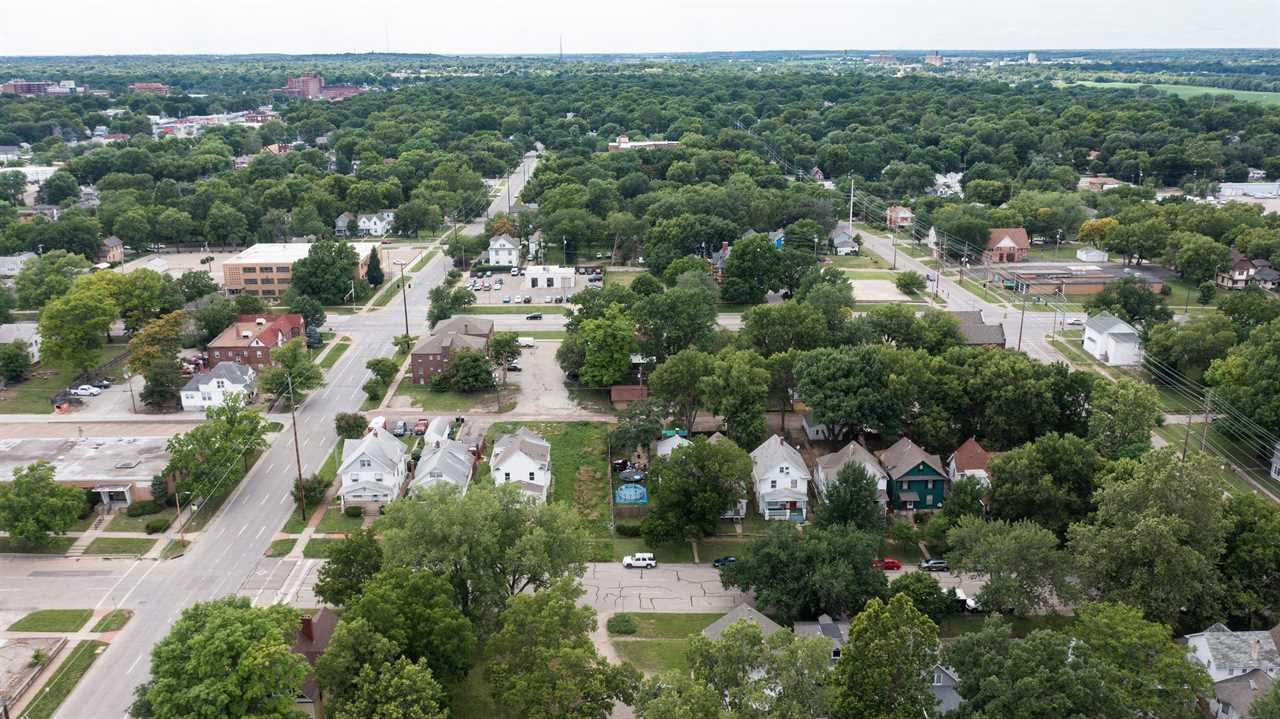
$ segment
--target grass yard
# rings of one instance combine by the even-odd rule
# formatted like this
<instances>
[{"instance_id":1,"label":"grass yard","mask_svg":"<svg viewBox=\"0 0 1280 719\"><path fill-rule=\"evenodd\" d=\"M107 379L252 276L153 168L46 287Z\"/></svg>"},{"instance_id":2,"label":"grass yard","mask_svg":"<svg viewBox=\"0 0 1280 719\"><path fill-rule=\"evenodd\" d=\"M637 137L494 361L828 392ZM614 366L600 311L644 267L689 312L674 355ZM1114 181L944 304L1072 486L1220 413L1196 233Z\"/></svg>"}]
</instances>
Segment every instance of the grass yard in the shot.
<instances>
[{"instance_id":1,"label":"grass yard","mask_svg":"<svg viewBox=\"0 0 1280 719\"><path fill-rule=\"evenodd\" d=\"M1005 616L1004 618L1010 625L1013 636L1022 637L1034 631L1041 629L1061 630L1067 627L1074 621L1074 617L1058 615L1039 615L1028 617ZM980 631L988 616L981 615L955 615L940 621L939 626L939 634L942 639L954 638L964 634Z\"/></svg>"},{"instance_id":2,"label":"grass yard","mask_svg":"<svg viewBox=\"0 0 1280 719\"><path fill-rule=\"evenodd\" d=\"M425 268L428 263L439 253L439 249L433 249L421 256L409 269L409 272L414 273L418 272Z\"/></svg>"},{"instance_id":3,"label":"grass yard","mask_svg":"<svg viewBox=\"0 0 1280 719\"><path fill-rule=\"evenodd\" d=\"M326 559L330 557L332 552L336 546L346 540L325 538L311 538L303 548L303 554L304 558L313 559Z\"/></svg>"},{"instance_id":4,"label":"grass yard","mask_svg":"<svg viewBox=\"0 0 1280 719\"><path fill-rule=\"evenodd\" d=\"M1006 300L986 289L980 284L971 279L966 278L960 283L963 288L981 299L994 304L1004 304Z\"/></svg>"},{"instance_id":5,"label":"grass yard","mask_svg":"<svg viewBox=\"0 0 1280 719\"><path fill-rule=\"evenodd\" d=\"M829 258L835 267L843 269L888 269L890 265L877 254L871 252L867 252L859 255L831 256Z\"/></svg>"},{"instance_id":6,"label":"grass yard","mask_svg":"<svg viewBox=\"0 0 1280 719\"><path fill-rule=\"evenodd\" d=\"M525 330L523 329L515 333L522 337L529 337L538 340L561 340L565 338L567 334L564 330Z\"/></svg>"},{"instance_id":7,"label":"grass yard","mask_svg":"<svg viewBox=\"0 0 1280 719\"><path fill-rule=\"evenodd\" d=\"M634 280L640 275L646 272L638 269L638 271L610 271L606 273L604 283L606 285L611 285L615 284L629 287Z\"/></svg>"},{"instance_id":8,"label":"grass yard","mask_svg":"<svg viewBox=\"0 0 1280 719\"><path fill-rule=\"evenodd\" d=\"M123 512L116 513L107 525L104 531L117 532L140 532L145 531L145 526L149 521L159 518L167 518L171 522L177 515L176 507L165 507L162 511L152 514L132 518Z\"/></svg>"},{"instance_id":9,"label":"grass yard","mask_svg":"<svg viewBox=\"0 0 1280 719\"><path fill-rule=\"evenodd\" d=\"M491 447L497 435L510 433L523 426L539 434L551 444L551 462L553 479L552 500L574 506L599 535L606 535L609 518L609 491L606 452L607 424L596 422L499 422L492 426L486 436L486 444Z\"/></svg>"},{"instance_id":10,"label":"grass yard","mask_svg":"<svg viewBox=\"0 0 1280 719\"><path fill-rule=\"evenodd\" d=\"M624 612L634 620L637 631L630 635L613 635L634 639L682 639L700 632L723 615L722 613L694 613Z\"/></svg>"},{"instance_id":11,"label":"grass yard","mask_svg":"<svg viewBox=\"0 0 1280 719\"><path fill-rule=\"evenodd\" d=\"M360 529L363 524L363 517L348 517L344 514L340 505L335 502L328 506L316 529L317 533L328 534L348 534Z\"/></svg>"},{"instance_id":12,"label":"grass yard","mask_svg":"<svg viewBox=\"0 0 1280 719\"><path fill-rule=\"evenodd\" d=\"M75 542L75 538L69 537L52 537L47 545L37 548L26 545L7 537L0 537L0 554L7 553L42 554L65 554Z\"/></svg>"},{"instance_id":13,"label":"grass yard","mask_svg":"<svg viewBox=\"0 0 1280 719\"><path fill-rule=\"evenodd\" d=\"M1028 251L1028 261L1035 262L1076 261L1075 252L1084 246L1077 243L1065 243L1060 245L1054 244L1033 244Z\"/></svg>"},{"instance_id":14,"label":"grass yard","mask_svg":"<svg viewBox=\"0 0 1280 719\"><path fill-rule=\"evenodd\" d=\"M103 616L94 626L91 631L99 633L117 631L123 628L134 614L131 610L123 609L116 609Z\"/></svg>"},{"instance_id":15,"label":"grass yard","mask_svg":"<svg viewBox=\"0 0 1280 719\"><path fill-rule=\"evenodd\" d=\"M1280 104L1280 92L1237 90L1207 86L1168 84L1153 84L1126 82L1112 82L1078 81L1073 84L1097 88L1112 89L1135 90L1141 86L1146 85L1159 91L1171 94L1181 98L1191 98L1207 94L1214 95L1228 95L1241 100L1271 104Z\"/></svg>"},{"instance_id":16,"label":"grass yard","mask_svg":"<svg viewBox=\"0 0 1280 719\"><path fill-rule=\"evenodd\" d=\"M433 392L428 385L413 384L406 376L396 388L394 395L412 398L411 406L428 411L441 412L457 412L468 411L505 412L513 409L519 389L518 385L509 382L507 388L501 392L504 403L502 407L497 406L499 392L497 390L477 393Z\"/></svg>"},{"instance_id":17,"label":"grass yard","mask_svg":"<svg viewBox=\"0 0 1280 719\"><path fill-rule=\"evenodd\" d=\"M396 299L400 296L401 278L397 275L395 279L387 282L387 286L375 297L370 306L375 307L383 307L390 303L392 299Z\"/></svg>"},{"instance_id":18,"label":"grass yard","mask_svg":"<svg viewBox=\"0 0 1280 719\"><path fill-rule=\"evenodd\" d=\"M1071 364L1082 370L1094 372L1105 377L1113 377L1113 374L1109 368L1084 351L1081 341L1056 339L1048 343L1067 357Z\"/></svg>"},{"instance_id":19,"label":"grass yard","mask_svg":"<svg viewBox=\"0 0 1280 719\"><path fill-rule=\"evenodd\" d=\"M1224 463L1226 459L1246 472L1255 482L1274 492L1280 492L1280 484L1269 477L1269 466L1264 459L1258 457L1256 450L1239 440L1217 423L1211 423L1206 434L1206 425L1202 422L1194 422L1187 424L1174 424L1157 427L1155 433L1178 450L1186 443L1191 449L1199 450L1203 443L1205 450L1219 459L1217 473L1220 479L1226 483L1232 491L1254 492L1253 486ZM1187 437L1188 429L1190 433L1189 443Z\"/></svg>"},{"instance_id":20,"label":"grass yard","mask_svg":"<svg viewBox=\"0 0 1280 719\"><path fill-rule=\"evenodd\" d=\"M619 657L625 662L629 663L647 675L658 674L669 670L684 673L689 671L689 663L686 655L687 639L654 639L652 640L614 640L613 645Z\"/></svg>"},{"instance_id":21,"label":"grass yard","mask_svg":"<svg viewBox=\"0 0 1280 719\"><path fill-rule=\"evenodd\" d=\"M693 563L693 551L689 542L673 542L650 546L641 538L613 537L593 540L591 561L608 562L619 562L627 555L639 552L652 552L659 563ZM745 544L745 540L717 538L699 540L699 563L706 564L721 556L734 556L740 553Z\"/></svg>"},{"instance_id":22,"label":"grass yard","mask_svg":"<svg viewBox=\"0 0 1280 719\"><path fill-rule=\"evenodd\" d=\"M881 547L881 556L886 556L891 557L900 561L905 565L912 565L917 564L924 559L923 553L917 544L901 544L886 540Z\"/></svg>"},{"instance_id":23,"label":"grass yard","mask_svg":"<svg viewBox=\"0 0 1280 719\"><path fill-rule=\"evenodd\" d=\"M298 540L294 538L273 540L266 551L265 556L269 558L282 557L288 554L294 547Z\"/></svg>"},{"instance_id":24,"label":"grass yard","mask_svg":"<svg viewBox=\"0 0 1280 719\"><path fill-rule=\"evenodd\" d=\"M142 555L148 552L158 540L154 539L109 537L100 537L93 540L85 549L85 555Z\"/></svg>"},{"instance_id":25,"label":"grass yard","mask_svg":"<svg viewBox=\"0 0 1280 719\"><path fill-rule=\"evenodd\" d=\"M31 612L8 627L8 631L31 632L53 632L72 633L80 631L93 615L93 609L50 609Z\"/></svg>"},{"instance_id":26,"label":"grass yard","mask_svg":"<svg viewBox=\"0 0 1280 719\"><path fill-rule=\"evenodd\" d=\"M847 278L857 280L895 280L898 276L897 272L885 270L884 271L876 270L845 270L844 273Z\"/></svg>"},{"instance_id":27,"label":"grass yard","mask_svg":"<svg viewBox=\"0 0 1280 719\"><path fill-rule=\"evenodd\" d=\"M171 559L184 553L190 547L190 541L186 540L180 540L176 539L170 541L163 549L161 553L161 559Z\"/></svg>"},{"instance_id":28,"label":"grass yard","mask_svg":"<svg viewBox=\"0 0 1280 719\"><path fill-rule=\"evenodd\" d=\"M86 640L78 642L40 692L17 719L47 719L53 716L62 703L97 658L106 649L107 643L95 640Z\"/></svg>"},{"instance_id":29,"label":"grass yard","mask_svg":"<svg viewBox=\"0 0 1280 719\"><path fill-rule=\"evenodd\" d=\"M79 373L74 370L37 365L28 379L0 391L0 414L51 414L54 410L49 398L57 392L68 387ZM103 349L101 363L107 362L127 352L127 344L109 344Z\"/></svg>"},{"instance_id":30,"label":"grass yard","mask_svg":"<svg viewBox=\"0 0 1280 719\"><path fill-rule=\"evenodd\" d=\"M914 258L933 257L933 248L924 244L919 244L912 242L898 242L898 249L899 252Z\"/></svg>"},{"instance_id":31,"label":"grass yard","mask_svg":"<svg viewBox=\"0 0 1280 719\"><path fill-rule=\"evenodd\" d=\"M526 305L471 305L465 309L465 314L475 315L480 314L525 315L536 312L547 314L567 314L567 308L563 305L536 305L532 304Z\"/></svg>"},{"instance_id":32,"label":"grass yard","mask_svg":"<svg viewBox=\"0 0 1280 719\"><path fill-rule=\"evenodd\" d=\"M318 365L322 368L327 369L333 367L350 346L350 339L347 337L343 337L319 360Z\"/></svg>"}]
</instances>

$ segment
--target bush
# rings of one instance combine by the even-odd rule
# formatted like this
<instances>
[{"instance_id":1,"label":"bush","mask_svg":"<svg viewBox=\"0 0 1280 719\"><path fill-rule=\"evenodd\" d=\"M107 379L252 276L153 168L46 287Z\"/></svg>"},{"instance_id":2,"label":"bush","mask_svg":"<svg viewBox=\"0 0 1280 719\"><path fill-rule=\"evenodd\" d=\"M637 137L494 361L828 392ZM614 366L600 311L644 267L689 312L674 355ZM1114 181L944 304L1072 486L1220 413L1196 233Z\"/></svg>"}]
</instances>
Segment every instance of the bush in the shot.
<instances>
[{"instance_id":1,"label":"bush","mask_svg":"<svg viewBox=\"0 0 1280 719\"><path fill-rule=\"evenodd\" d=\"M358 413L338 413L335 417L335 428L339 437L346 439L358 439L363 436L368 426L368 421L364 416Z\"/></svg>"},{"instance_id":2,"label":"bush","mask_svg":"<svg viewBox=\"0 0 1280 719\"><path fill-rule=\"evenodd\" d=\"M314 474L301 483L301 496L299 492L299 487L295 482L291 495L295 502L305 501L305 507L318 507L323 500L327 490L332 481L322 477L318 474Z\"/></svg>"},{"instance_id":3,"label":"bush","mask_svg":"<svg viewBox=\"0 0 1280 719\"><path fill-rule=\"evenodd\" d=\"M1172 287L1167 283L1162 285L1159 294L1164 297L1169 297L1172 295L1173 291Z\"/></svg>"},{"instance_id":4,"label":"bush","mask_svg":"<svg viewBox=\"0 0 1280 719\"><path fill-rule=\"evenodd\" d=\"M901 545L906 544L915 544L919 538L919 533L915 525L908 521L902 520L897 520L890 528L889 535L893 541Z\"/></svg>"},{"instance_id":5,"label":"bush","mask_svg":"<svg viewBox=\"0 0 1280 719\"><path fill-rule=\"evenodd\" d=\"M444 372L438 372L431 376L430 383L430 390L434 392L441 393L445 392L449 390L449 382Z\"/></svg>"},{"instance_id":6,"label":"bush","mask_svg":"<svg viewBox=\"0 0 1280 719\"><path fill-rule=\"evenodd\" d=\"M924 290L927 285L924 277L918 273L911 271L907 271L899 274L895 279L895 284L898 290L905 294L915 294Z\"/></svg>"},{"instance_id":7,"label":"bush","mask_svg":"<svg viewBox=\"0 0 1280 719\"><path fill-rule=\"evenodd\" d=\"M637 524L623 524L621 523L616 525L615 530L617 535L621 537L635 538L641 536L641 525Z\"/></svg>"},{"instance_id":8,"label":"bush","mask_svg":"<svg viewBox=\"0 0 1280 719\"><path fill-rule=\"evenodd\" d=\"M631 615L624 613L620 613L611 616L607 621L607 629L610 634L631 635L636 633L637 629L634 619Z\"/></svg>"},{"instance_id":9,"label":"bush","mask_svg":"<svg viewBox=\"0 0 1280 719\"><path fill-rule=\"evenodd\" d=\"M369 400L374 401L380 400L385 396L387 389L387 384L379 377L371 377L362 387Z\"/></svg>"},{"instance_id":10,"label":"bush","mask_svg":"<svg viewBox=\"0 0 1280 719\"><path fill-rule=\"evenodd\" d=\"M144 529L147 534L154 534L163 532L169 527L171 520L166 517L156 517L146 522Z\"/></svg>"},{"instance_id":11,"label":"bush","mask_svg":"<svg viewBox=\"0 0 1280 719\"><path fill-rule=\"evenodd\" d=\"M363 509L362 507L351 505L353 506L347 506L343 511L346 517L351 518L357 518L363 516Z\"/></svg>"},{"instance_id":12,"label":"bush","mask_svg":"<svg viewBox=\"0 0 1280 719\"><path fill-rule=\"evenodd\" d=\"M126 512L127 516L132 517L139 517L151 514L155 514L161 510L161 505L149 500L141 500L132 503L127 507Z\"/></svg>"},{"instance_id":13,"label":"bush","mask_svg":"<svg viewBox=\"0 0 1280 719\"><path fill-rule=\"evenodd\" d=\"M1216 285L1211 281L1206 281L1199 286L1197 303L1201 305L1207 305L1212 303L1216 296Z\"/></svg>"}]
</instances>

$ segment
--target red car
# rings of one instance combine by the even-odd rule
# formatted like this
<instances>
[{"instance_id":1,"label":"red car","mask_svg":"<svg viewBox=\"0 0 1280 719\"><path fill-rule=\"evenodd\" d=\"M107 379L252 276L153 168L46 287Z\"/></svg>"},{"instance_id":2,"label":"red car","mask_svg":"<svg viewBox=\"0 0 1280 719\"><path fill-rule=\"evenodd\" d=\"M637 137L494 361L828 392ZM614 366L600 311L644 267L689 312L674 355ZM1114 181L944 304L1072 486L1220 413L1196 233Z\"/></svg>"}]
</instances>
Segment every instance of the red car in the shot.
<instances>
[{"instance_id":1,"label":"red car","mask_svg":"<svg viewBox=\"0 0 1280 719\"><path fill-rule=\"evenodd\" d=\"M902 570L902 564L899 560L888 557L873 560L872 567L883 570Z\"/></svg>"}]
</instances>

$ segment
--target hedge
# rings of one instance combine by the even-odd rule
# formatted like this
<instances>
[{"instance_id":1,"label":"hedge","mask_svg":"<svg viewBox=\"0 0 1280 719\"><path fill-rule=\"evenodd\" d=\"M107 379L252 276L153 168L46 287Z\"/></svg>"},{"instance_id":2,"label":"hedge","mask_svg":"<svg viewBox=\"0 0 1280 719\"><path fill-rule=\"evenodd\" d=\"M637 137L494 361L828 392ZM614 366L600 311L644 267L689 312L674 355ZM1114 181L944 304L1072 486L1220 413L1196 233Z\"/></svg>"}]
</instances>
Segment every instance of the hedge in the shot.
<instances>
[{"instance_id":1,"label":"hedge","mask_svg":"<svg viewBox=\"0 0 1280 719\"><path fill-rule=\"evenodd\" d=\"M138 517L156 513L161 510L161 506L150 500L140 500L132 503L126 508L126 514L130 517Z\"/></svg>"},{"instance_id":2,"label":"hedge","mask_svg":"<svg viewBox=\"0 0 1280 719\"><path fill-rule=\"evenodd\" d=\"M610 634L631 635L636 633L637 629L634 619L631 615L624 613L620 613L612 616L607 620L607 629Z\"/></svg>"},{"instance_id":3,"label":"hedge","mask_svg":"<svg viewBox=\"0 0 1280 719\"><path fill-rule=\"evenodd\" d=\"M152 534L161 533L169 527L171 520L166 517L158 517L147 521L144 527L146 534Z\"/></svg>"}]
</instances>

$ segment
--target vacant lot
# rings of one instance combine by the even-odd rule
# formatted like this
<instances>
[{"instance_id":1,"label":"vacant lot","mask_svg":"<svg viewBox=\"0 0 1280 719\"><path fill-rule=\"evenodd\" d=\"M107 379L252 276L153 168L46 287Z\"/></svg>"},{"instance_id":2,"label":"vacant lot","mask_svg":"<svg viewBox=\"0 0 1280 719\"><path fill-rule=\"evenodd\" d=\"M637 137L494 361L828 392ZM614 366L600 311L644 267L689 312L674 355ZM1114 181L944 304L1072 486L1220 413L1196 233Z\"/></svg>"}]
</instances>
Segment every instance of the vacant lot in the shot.
<instances>
[{"instance_id":1,"label":"vacant lot","mask_svg":"<svg viewBox=\"0 0 1280 719\"><path fill-rule=\"evenodd\" d=\"M529 422L523 423L501 422L493 424L487 435L487 444L490 448L498 435L510 433L523 426L539 434L551 444L551 463L553 479L552 501L572 504L599 535L607 533L609 505L608 469L605 455L608 424L596 422Z\"/></svg>"},{"instance_id":2,"label":"vacant lot","mask_svg":"<svg viewBox=\"0 0 1280 719\"><path fill-rule=\"evenodd\" d=\"M88 621L94 612L90 609L62 609L58 610L38 610L27 615L8 627L8 631L35 632L60 632L71 633L79 631Z\"/></svg>"},{"instance_id":3,"label":"vacant lot","mask_svg":"<svg viewBox=\"0 0 1280 719\"><path fill-rule=\"evenodd\" d=\"M54 408L48 399L57 392L68 387L78 374L75 370L42 365L38 365L27 379L0 392L0 414L51 414ZM105 346L102 355L101 363L112 360L127 351L127 345L120 343ZM92 401L92 397L85 400Z\"/></svg>"}]
</instances>

